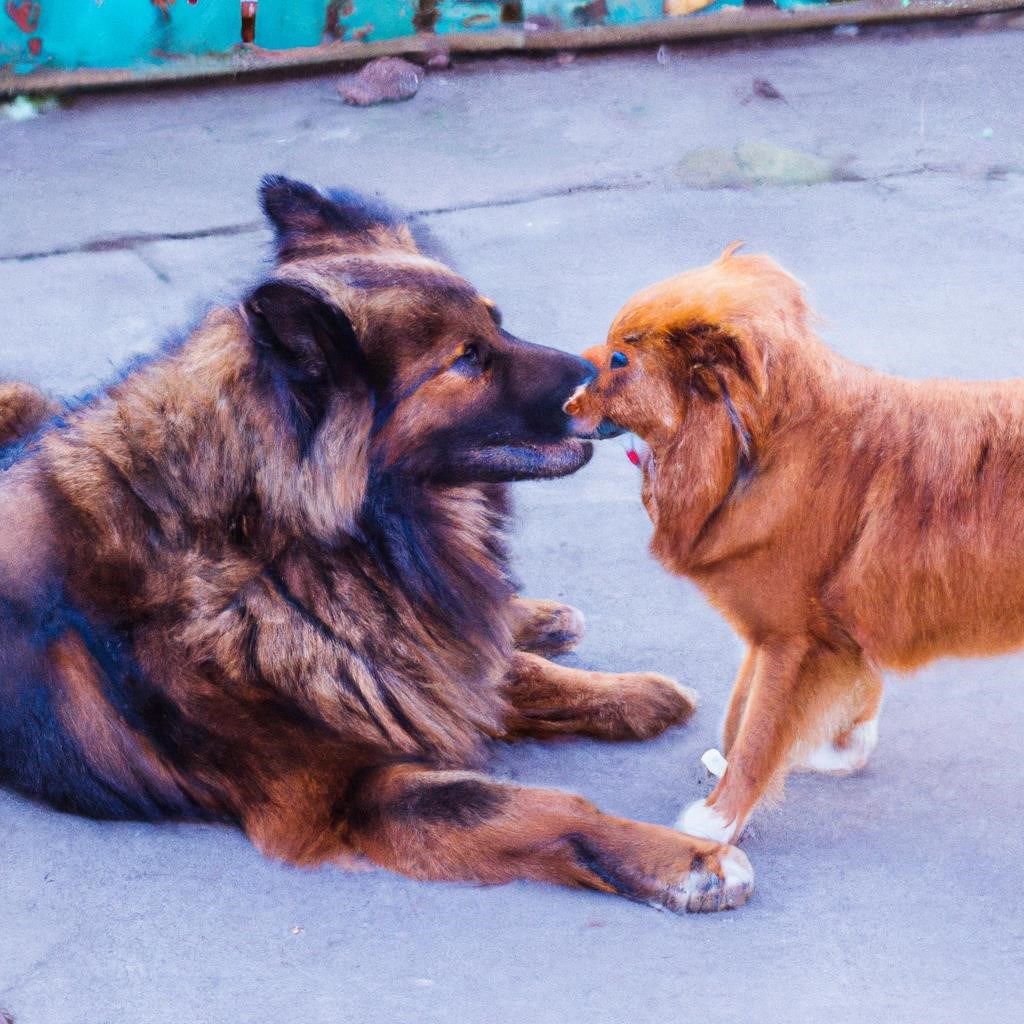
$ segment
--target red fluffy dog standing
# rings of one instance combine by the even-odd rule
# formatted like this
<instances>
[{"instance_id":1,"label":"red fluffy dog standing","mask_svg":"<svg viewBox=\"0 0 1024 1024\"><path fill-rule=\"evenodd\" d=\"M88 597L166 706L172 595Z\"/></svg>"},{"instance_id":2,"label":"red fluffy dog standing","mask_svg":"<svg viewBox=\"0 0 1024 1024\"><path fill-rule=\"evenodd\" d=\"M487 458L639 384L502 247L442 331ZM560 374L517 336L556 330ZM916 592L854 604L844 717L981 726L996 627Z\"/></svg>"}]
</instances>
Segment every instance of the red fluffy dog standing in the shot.
<instances>
[{"instance_id":1,"label":"red fluffy dog standing","mask_svg":"<svg viewBox=\"0 0 1024 1024\"><path fill-rule=\"evenodd\" d=\"M939 656L986 655L1024 645L1024 382L907 381L857 366L829 350L811 330L809 311L797 282L765 256L737 255L733 246L712 264L641 290L619 311L605 343L584 354L601 369L599 378L568 405L582 434L605 436L626 428L650 445L642 460L643 500L655 526L652 551L668 570L693 579L749 646L730 699L723 732L729 768L708 799L689 806L679 822L684 831L724 841L735 839L762 796L779 787L790 767L843 774L862 768L877 742L882 669L911 670Z\"/></svg>"}]
</instances>

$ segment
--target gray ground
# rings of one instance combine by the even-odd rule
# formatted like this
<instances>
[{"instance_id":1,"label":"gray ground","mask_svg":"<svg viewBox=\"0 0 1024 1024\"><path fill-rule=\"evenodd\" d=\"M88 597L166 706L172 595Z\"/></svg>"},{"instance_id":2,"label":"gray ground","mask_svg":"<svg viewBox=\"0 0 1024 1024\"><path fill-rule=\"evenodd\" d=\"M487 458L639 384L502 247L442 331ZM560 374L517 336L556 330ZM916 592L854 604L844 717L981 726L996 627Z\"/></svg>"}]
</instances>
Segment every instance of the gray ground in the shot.
<instances>
[{"instance_id":1,"label":"gray ground","mask_svg":"<svg viewBox=\"0 0 1024 1024\"><path fill-rule=\"evenodd\" d=\"M908 375L1008 376L1024 371L1024 166L1021 31L947 28L673 49L664 65L649 51L577 59L467 64L429 77L418 97L405 105L356 111L338 102L334 79L92 98L23 124L0 123L0 371L63 392L83 389L259 274L269 235L256 226L255 185L264 170L368 188L421 212L470 278L499 301L514 332L578 351L600 338L616 309L637 286L711 258L736 237L773 254L806 282L831 344L852 357ZM794 778L784 804L759 814L743 842L759 876L749 907L723 916L678 918L610 898L519 884L497 889L420 884L381 873L300 872L266 861L230 830L88 823L0 794L0 1004L21 1024L319 1021L568 1024L572 1022L1023 1022L1024 910L1020 896L1024 780L1019 755L1024 726L1021 657L939 664L889 688L879 748L866 774L852 779ZM612 440L575 479L519 487L518 565L529 592L574 601L590 618L579 662L613 669L656 668L699 688L704 708L689 726L650 744L523 744L495 755L498 775L579 790L613 812L665 823L707 787L698 754L713 744L740 650L729 630L689 584L669 578L650 560L636 472ZM786 99L750 98L753 78L767 78ZM769 182L739 189L716 187L742 176Z\"/></svg>"}]
</instances>

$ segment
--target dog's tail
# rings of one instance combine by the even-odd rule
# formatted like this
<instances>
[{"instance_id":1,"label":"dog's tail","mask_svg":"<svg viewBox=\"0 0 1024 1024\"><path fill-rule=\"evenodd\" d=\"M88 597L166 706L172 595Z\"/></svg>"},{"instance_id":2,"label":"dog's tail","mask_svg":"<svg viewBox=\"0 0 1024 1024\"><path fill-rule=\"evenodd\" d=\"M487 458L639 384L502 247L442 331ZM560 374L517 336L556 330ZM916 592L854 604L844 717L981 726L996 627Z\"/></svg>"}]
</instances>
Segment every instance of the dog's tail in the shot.
<instances>
[{"instance_id":1,"label":"dog's tail","mask_svg":"<svg viewBox=\"0 0 1024 1024\"><path fill-rule=\"evenodd\" d=\"M9 445L27 436L40 427L44 422L58 411L58 406L38 390L30 385L19 382L0 382L0 448Z\"/></svg>"}]
</instances>

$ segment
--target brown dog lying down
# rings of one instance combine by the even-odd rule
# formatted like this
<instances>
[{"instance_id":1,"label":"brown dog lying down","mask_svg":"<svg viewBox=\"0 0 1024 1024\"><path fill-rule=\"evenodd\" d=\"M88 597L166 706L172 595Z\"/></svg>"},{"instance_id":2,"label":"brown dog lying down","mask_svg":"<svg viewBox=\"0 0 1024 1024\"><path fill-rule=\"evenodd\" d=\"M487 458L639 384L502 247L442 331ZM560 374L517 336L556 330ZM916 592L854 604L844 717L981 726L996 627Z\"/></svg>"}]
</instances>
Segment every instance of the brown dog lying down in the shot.
<instances>
[{"instance_id":1,"label":"brown dog lying down","mask_svg":"<svg viewBox=\"0 0 1024 1024\"><path fill-rule=\"evenodd\" d=\"M677 276L637 293L617 315L605 344L584 354L600 368L600 377L569 404L582 435L606 436L620 428L636 432L650 447L642 461L644 502L655 526L652 551L669 570L693 579L749 646L731 696L723 730L728 769L710 797L687 808L678 827L722 841L734 840L761 797L780 786L789 767L843 774L861 769L876 743L883 668L910 670L940 656L989 654L1019 647L1024 635L1024 382L903 381L853 364L827 349L811 330L809 311L797 282L764 256L736 255L734 246L712 265Z\"/></svg>"},{"instance_id":2,"label":"brown dog lying down","mask_svg":"<svg viewBox=\"0 0 1024 1024\"><path fill-rule=\"evenodd\" d=\"M749 864L741 851L663 827L610 817L572 794L500 783L477 772L490 738L580 733L615 739L652 736L693 712L693 695L662 676L614 676L559 667L528 651L566 650L580 638L581 618L572 608L514 598L505 553L506 481L565 475L587 462L590 446L571 437L564 402L595 370L579 358L518 340L503 330L493 304L445 266L422 255L402 219L349 193L329 198L300 183L271 177L262 198L278 239L277 270L235 307L213 312L189 337L0 456L0 609L0 782L67 811L104 818L235 822L264 851L300 865L366 859L417 878L495 882L526 878L597 889L676 910L715 910L742 904L752 888ZM9 442L48 414L37 393L10 384L0 390L0 437Z\"/></svg>"}]
</instances>

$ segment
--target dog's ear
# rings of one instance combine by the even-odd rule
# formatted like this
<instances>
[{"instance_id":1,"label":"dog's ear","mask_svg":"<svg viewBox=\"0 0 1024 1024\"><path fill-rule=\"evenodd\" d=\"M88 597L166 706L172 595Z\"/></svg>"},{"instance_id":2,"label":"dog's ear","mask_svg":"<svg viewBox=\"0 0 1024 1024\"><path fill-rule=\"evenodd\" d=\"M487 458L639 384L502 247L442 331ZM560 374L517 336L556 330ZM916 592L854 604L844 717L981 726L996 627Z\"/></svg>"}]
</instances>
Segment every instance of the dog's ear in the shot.
<instances>
[{"instance_id":1,"label":"dog's ear","mask_svg":"<svg viewBox=\"0 0 1024 1024\"><path fill-rule=\"evenodd\" d=\"M274 229L279 262L307 252L370 248L385 244L416 252L416 247L405 218L378 201L349 190L333 190L323 193L308 184L277 175L267 175L261 181L260 196L262 208Z\"/></svg>"},{"instance_id":2,"label":"dog's ear","mask_svg":"<svg viewBox=\"0 0 1024 1024\"><path fill-rule=\"evenodd\" d=\"M718 324L689 324L671 332L669 338L681 352L679 389L686 397L686 413L674 457L659 465L656 485L658 525L651 550L667 565L685 572L690 552L732 492L756 472L764 413L761 407L764 375L753 346L741 336Z\"/></svg>"},{"instance_id":3,"label":"dog's ear","mask_svg":"<svg viewBox=\"0 0 1024 1024\"><path fill-rule=\"evenodd\" d=\"M720 398L724 388L734 390L749 389L760 395L764 386L764 368L756 346L744 334L715 323L699 323L673 329L669 332L669 339L683 350L687 361L690 387L698 397L713 400Z\"/></svg>"},{"instance_id":4,"label":"dog's ear","mask_svg":"<svg viewBox=\"0 0 1024 1024\"><path fill-rule=\"evenodd\" d=\"M276 390L283 394L297 437L300 453L306 455L331 402L339 392L348 392L352 397L369 395L370 387L366 360L351 322L341 309L310 287L297 282L273 279L258 286L244 301L243 308L251 336L263 365L272 377Z\"/></svg>"},{"instance_id":5,"label":"dog's ear","mask_svg":"<svg viewBox=\"0 0 1024 1024\"><path fill-rule=\"evenodd\" d=\"M727 464L707 473L707 479L719 478L733 480L743 477L753 468L758 452L762 418L761 404L765 389L765 367L757 342L741 330L713 322L703 322L677 327L670 332L670 340L679 347L685 358L685 384L691 397L687 420L702 420L707 445L725 453Z\"/></svg>"}]
</instances>

